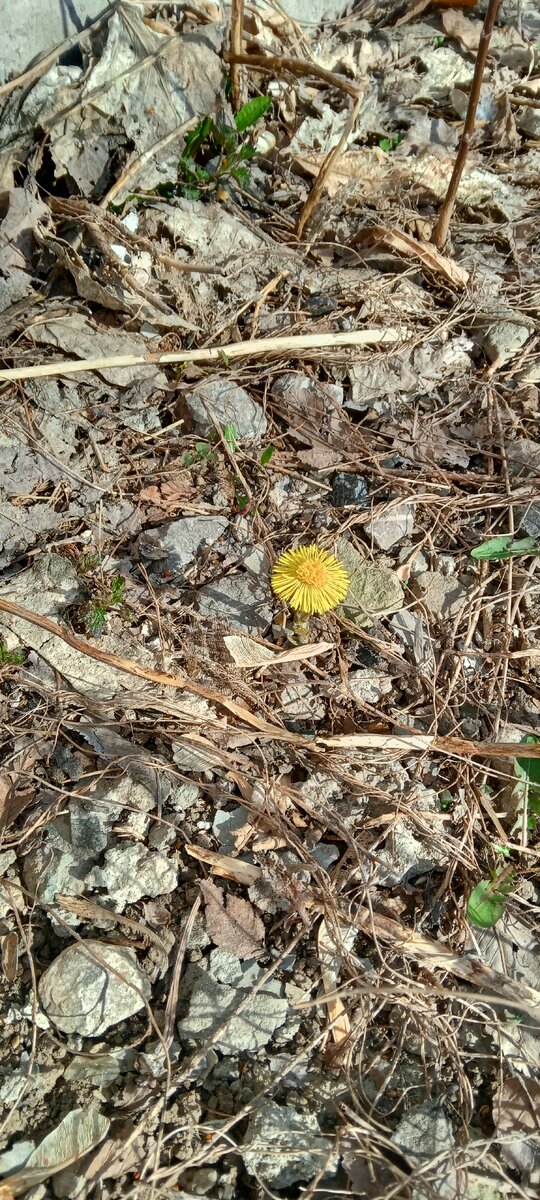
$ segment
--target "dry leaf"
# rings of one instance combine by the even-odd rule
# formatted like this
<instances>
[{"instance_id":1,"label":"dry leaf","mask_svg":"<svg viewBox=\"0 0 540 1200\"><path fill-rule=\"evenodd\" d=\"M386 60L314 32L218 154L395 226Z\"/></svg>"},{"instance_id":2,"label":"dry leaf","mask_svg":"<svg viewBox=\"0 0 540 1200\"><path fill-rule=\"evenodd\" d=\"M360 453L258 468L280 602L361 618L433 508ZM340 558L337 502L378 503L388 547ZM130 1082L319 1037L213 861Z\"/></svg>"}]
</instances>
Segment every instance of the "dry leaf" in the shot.
<instances>
[{"instance_id":1,"label":"dry leaf","mask_svg":"<svg viewBox=\"0 0 540 1200\"><path fill-rule=\"evenodd\" d=\"M253 885L261 876L260 868L232 857L201 848L193 844L186 844L184 848L189 855L208 865L214 874L234 881L249 887Z\"/></svg>"},{"instance_id":2,"label":"dry leaf","mask_svg":"<svg viewBox=\"0 0 540 1200\"><path fill-rule=\"evenodd\" d=\"M371 245L376 244L384 246L410 259L417 259L427 268L435 274L441 276L453 286L461 288L467 285L470 274L451 259L444 255L431 244L418 242L415 238L399 230L377 225L361 231L352 241L351 245Z\"/></svg>"},{"instance_id":3,"label":"dry leaf","mask_svg":"<svg viewBox=\"0 0 540 1200\"><path fill-rule=\"evenodd\" d=\"M339 1045L348 1039L350 1032L350 1024L344 1004L340 997L334 994L338 984L342 959L337 947L335 939L330 930L325 919L320 922L317 938L318 955L322 966L322 978L329 1018L332 1023L331 1033L334 1041ZM344 936L348 944L347 949L351 949L358 931L352 926L343 930Z\"/></svg>"},{"instance_id":4,"label":"dry leaf","mask_svg":"<svg viewBox=\"0 0 540 1200\"><path fill-rule=\"evenodd\" d=\"M262 920L257 915L249 902L241 897L228 895L224 901L223 891L209 880L201 882L201 889L206 905L205 914L207 931L214 944L241 959L250 959L258 957L262 953L265 929Z\"/></svg>"},{"instance_id":5,"label":"dry leaf","mask_svg":"<svg viewBox=\"0 0 540 1200\"><path fill-rule=\"evenodd\" d=\"M506 1078L497 1094L498 1104L496 1115L496 1125L502 1155L510 1167L521 1172L528 1180L533 1172L540 1166L540 1083L536 1080L521 1076Z\"/></svg>"},{"instance_id":6,"label":"dry leaf","mask_svg":"<svg viewBox=\"0 0 540 1200\"><path fill-rule=\"evenodd\" d=\"M224 642L236 666L247 668L265 667L270 664L278 664L309 659L319 654L326 653L334 648L333 644L325 642L309 644L292 648L282 652L275 652L249 638L237 635L228 635L224 637Z\"/></svg>"}]
</instances>

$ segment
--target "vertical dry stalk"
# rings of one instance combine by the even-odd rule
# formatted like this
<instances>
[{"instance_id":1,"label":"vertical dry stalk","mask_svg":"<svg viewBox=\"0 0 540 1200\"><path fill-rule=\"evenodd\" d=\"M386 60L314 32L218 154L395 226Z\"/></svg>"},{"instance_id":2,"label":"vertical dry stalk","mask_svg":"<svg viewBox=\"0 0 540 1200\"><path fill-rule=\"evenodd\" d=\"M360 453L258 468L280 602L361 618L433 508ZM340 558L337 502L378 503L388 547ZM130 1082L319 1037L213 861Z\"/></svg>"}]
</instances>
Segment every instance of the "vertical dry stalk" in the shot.
<instances>
[{"instance_id":1,"label":"vertical dry stalk","mask_svg":"<svg viewBox=\"0 0 540 1200\"><path fill-rule=\"evenodd\" d=\"M363 97L359 95L347 120L340 138L337 144L329 153L323 163L316 179L299 216L296 228L296 235L300 238L305 225L312 213L322 194L325 182L334 164L346 148L349 137L356 123L360 109Z\"/></svg>"},{"instance_id":2,"label":"vertical dry stalk","mask_svg":"<svg viewBox=\"0 0 540 1200\"><path fill-rule=\"evenodd\" d=\"M470 142L474 129L475 119L490 41L501 0L489 0L488 7L480 38L465 122L449 186L431 239L439 250L443 249L446 241L460 181L469 149Z\"/></svg>"},{"instance_id":3,"label":"vertical dry stalk","mask_svg":"<svg viewBox=\"0 0 540 1200\"><path fill-rule=\"evenodd\" d=\"M243 36L244 0L232 0L231 13L231 24L230 47L231 55L243 55ZM245 78L243 68L239 62L231 60L230 73L232 103L234 111L238 111L244 102Z\"/></svg>"}]
</instances>

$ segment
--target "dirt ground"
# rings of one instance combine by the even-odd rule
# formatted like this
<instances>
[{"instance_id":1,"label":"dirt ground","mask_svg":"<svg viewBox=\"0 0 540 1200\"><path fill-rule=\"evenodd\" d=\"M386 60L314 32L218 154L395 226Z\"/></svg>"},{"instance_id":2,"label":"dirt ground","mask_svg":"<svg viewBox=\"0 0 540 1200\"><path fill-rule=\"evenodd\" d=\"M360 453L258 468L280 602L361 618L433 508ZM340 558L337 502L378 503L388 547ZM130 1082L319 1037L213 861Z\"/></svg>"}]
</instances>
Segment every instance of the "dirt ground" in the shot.
<instances>
[{"instance_id":1,"label":"dirt ground","mask_svg":"<svg viewBox=\"0 0 540 1200\"><path fill-rule=\"evenodd\" d=\"M76 3L60 19L52 0L26 2L6 20L6 55L0 67L0 714L0 936L2 960L0 1043L0 1200L246 1198L409 1200L533 1200L540 1184L540 963L538 952L540 773L540 536L539 343L540 13L534 0L470 3L308 2ZM283 553L310 545L334 555L348 575L348 594L332 608L302 619L274 592L271 573ZM461 140L471 134L447 233L440 219ZM482 69L482 27L489 7L496 19Z\"/></svg>"}]
</instances>

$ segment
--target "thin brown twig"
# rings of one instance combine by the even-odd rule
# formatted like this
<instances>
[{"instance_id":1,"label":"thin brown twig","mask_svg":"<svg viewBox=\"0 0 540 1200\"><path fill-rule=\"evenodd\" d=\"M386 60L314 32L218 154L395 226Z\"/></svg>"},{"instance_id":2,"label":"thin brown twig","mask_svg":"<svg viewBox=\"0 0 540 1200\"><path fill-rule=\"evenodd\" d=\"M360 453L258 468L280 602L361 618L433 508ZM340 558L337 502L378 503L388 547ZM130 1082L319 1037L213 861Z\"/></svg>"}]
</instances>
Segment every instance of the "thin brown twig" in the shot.
<instances>
[{"instance_id":1,"label":"thin brown twig","mask_svg":"<svg viewBox=\"0 0 540 1200\"><path fill-rule=\"evenodd\" d=\"M326 180L331 171L334 164L340 157L347 146L349 138L355 126L361 107L363 96L359 95L345 123L342 133L336 146L332 148L323 163L300 213L295 231L299 239L302 235L303 230L314 209L319 201L324 189Z\"/></svg>"},{"instance_id":2,"label":"thin brown twig","mask_svg":"<svg viewBox=\"0 0 540 1200\"><path fill-rule=\"evenodd\" d=\"M464 126L446 196L433 232L432 241L440 251L444 248L455 203L459 185L469 150L471 137L474 131L475 119L490 41L501 0L489 0L488 7L480 38Z\"/></svg>"},{"instance_id":3,"label":"thin brown twig","mask_svg":"<svg viewBox=\"0 0 540 1200\"><path fill-rule=\"evenodd\" d=\"M311 76L322 80L331 86L336 87L357 99L361 91L361 86L351 81L345 77L324 68L308 59L268 54L233 54L229 52L223 52L225 61L245 64L249 69L257 71L282 72L288 71L297 76Z\"/></svg>"}]
</instances>

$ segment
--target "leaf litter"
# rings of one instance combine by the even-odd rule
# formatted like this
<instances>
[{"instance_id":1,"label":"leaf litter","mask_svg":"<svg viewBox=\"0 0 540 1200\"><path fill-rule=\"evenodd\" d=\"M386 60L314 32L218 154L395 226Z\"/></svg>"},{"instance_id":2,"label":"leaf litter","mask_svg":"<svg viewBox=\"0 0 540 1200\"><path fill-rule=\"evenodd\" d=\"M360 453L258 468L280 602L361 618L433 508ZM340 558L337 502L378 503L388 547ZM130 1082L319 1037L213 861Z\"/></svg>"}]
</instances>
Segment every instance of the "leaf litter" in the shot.
<instances>
[{"instance_id":1,"label":"leaf litter","mask_svg":"<svg viewBox=\"0 0 540 1200\"><path fill-rule=\"evenodd\" d=\"M487 5L323 5L251 5L202 2L192 6L121 3L60 31L49 14L27 45L16 42L2 88L0 267L2 317L0 388L0 652L3 776L0 905L3 983L1 1195L84 1197L97 1186L110 1198L169 1192L228 1200L243 1195L483 1196L536 1194L538 1183L538 674L540 667L537 397L538 253L535 222L540 28L535 4L503 5L493 30L473 131L443 246L436 231L465 121ZM271 569L282 551L311 543L337 555L350 575L349 593L337 609L311 618L305 637L271 590Z\"/></svg>"}]
</instances>

